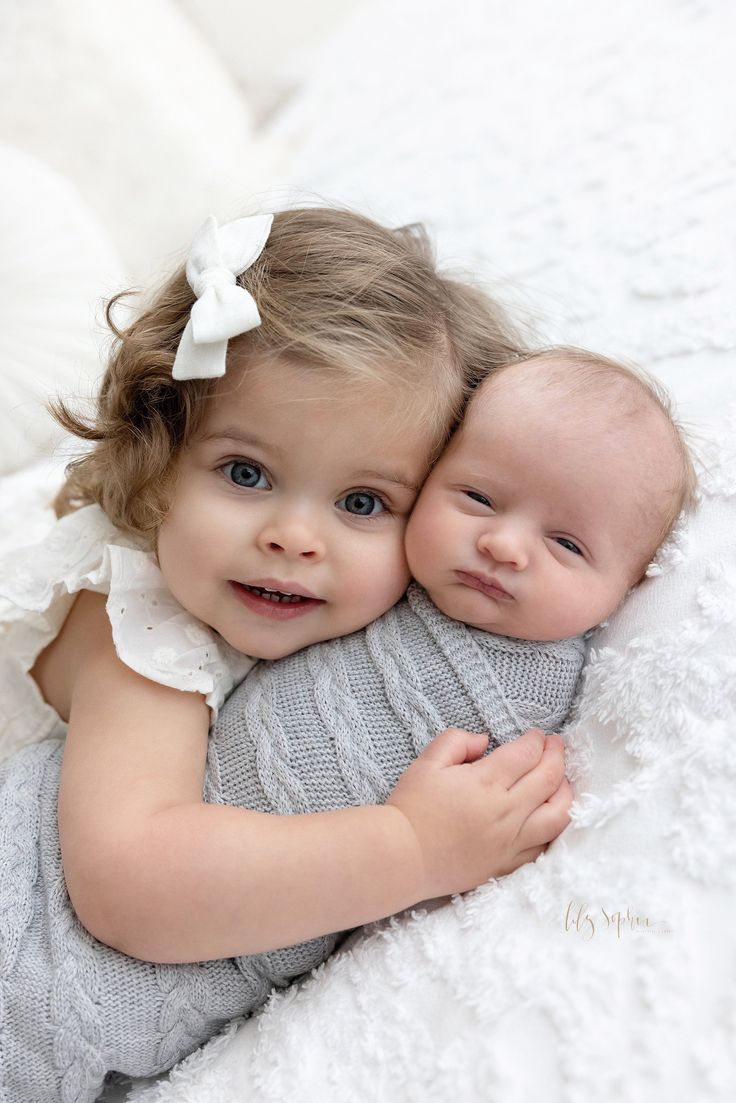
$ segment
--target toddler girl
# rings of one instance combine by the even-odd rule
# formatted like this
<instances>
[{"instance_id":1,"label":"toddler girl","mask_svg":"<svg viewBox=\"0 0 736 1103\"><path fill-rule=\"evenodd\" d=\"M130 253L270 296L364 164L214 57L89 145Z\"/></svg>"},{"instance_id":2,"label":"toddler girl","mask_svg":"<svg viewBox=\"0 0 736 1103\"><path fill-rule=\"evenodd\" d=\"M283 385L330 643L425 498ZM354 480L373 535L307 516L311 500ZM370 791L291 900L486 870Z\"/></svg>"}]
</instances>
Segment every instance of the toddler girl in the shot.
<instances>
[{"instance_id":1,"label":"toddler girl","mask_svg":"<svg viewBox=\"0 0 736 1103\"><path fill-rule=\"evenodd\" d=\"M58 503L62 518L43 544L17 555L3 568L2 662L6 698L4 748L18 751L0 767L2 942L0 949L0 1095L7 1103L94 1100L109 1069L145 1076L169 1067L234 1015L263 1001L271 984L268 967L231 958L178 967L150 964L100 945L93 935L132 953L131 931L142 932L136 957L151 956L162 902L184 892L170 931L173 949L200 928L214 956L260 950L366 922L436 894L465 890L536 855L564 826L569 799L559 742L534 733L478 762L486 740L455 731L437 739L388 803L286 818L202 802L208 724L253 657L271 659L362 628L397 602L409 581L402 537L418 488L457 418L468 389L517 350L501 315L481 293L439 276L416 234L389 231L343 211L303 210L203 227L184 271L177 272L118 340L91 424L60 407L61 421L95 446L72 467ZM297 927L289 917L293 899L300 907Z\"/></svg>"}]
</instances>

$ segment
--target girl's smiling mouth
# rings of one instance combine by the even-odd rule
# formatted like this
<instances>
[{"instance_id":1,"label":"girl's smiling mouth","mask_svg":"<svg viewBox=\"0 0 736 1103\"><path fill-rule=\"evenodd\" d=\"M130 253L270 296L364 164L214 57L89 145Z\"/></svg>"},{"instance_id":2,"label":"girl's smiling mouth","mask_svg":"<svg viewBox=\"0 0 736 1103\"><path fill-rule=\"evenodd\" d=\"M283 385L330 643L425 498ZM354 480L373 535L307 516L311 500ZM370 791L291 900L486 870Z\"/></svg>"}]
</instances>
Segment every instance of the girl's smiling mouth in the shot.
<instances>
[{"instance_id":1,"label":"girl's smiling mouth","mask_svg":"<svg viewBox=\"0 0 736 1103\"><path fill-rule=\"evenodd\" d=\"M230 586L238 600L249 609L263 616L279 620L291 619L303 615L324 604L324 601L313 596L302 588L283 582L279 587L275 585L267 585L246 584L231 580Z\"/></svg>"}]
</instances>

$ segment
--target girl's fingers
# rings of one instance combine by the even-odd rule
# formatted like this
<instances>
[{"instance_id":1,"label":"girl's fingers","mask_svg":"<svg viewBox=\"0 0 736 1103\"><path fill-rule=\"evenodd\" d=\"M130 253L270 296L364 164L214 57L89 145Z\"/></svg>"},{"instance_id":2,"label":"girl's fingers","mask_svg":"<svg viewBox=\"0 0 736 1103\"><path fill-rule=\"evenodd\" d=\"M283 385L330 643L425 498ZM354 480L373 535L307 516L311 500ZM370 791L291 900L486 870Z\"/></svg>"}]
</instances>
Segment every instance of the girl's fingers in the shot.
<instances>
[{"instance_id":1,"label":"girl's fingers","mask_svg":"<svg viewBox=\"0 0 736 1103\"><path fill-rule=\"evenodd\" d=\"M419 758L425 761L433 762L441 766L457 765L474 761L481 757L488 745L488 736L484 734L472 733L456 728L450 728L439 734L423 751Z\"/></svg>"},{"instance_id":2,"label":"girl's fingers","mask_svg":"<svg viewBox=\"0 0 736 1103\"><path fill-rule=\"evenodd\" d=\"M522 825L518 836L521 843L531 846L546 845L557 837L571 821L569 812L573 797L573 793L567 778L564 778L551 797L533 810Z\"/></svg>"},{"instance_id":3,"label":"girl's fingers","mask_svg":"<svg viewBox=\"0 0 736 1103\"><path fill-rule=\"evenodd\" d=\"M523 865L536 860L546 849L546 845L542 845L538 846L534 846L520 852L516 856L517 862L516 869Z\"/></svg>"},{"instance_id":4,"label":"girl's fingers","mask_svg":"<svg viewBox=\"0 0 736 1103\"><path fill-rule=\"evenodd\" d=\"M538 729L530 729L518 738L495 749L478 766L488 771L493 780L506 789L511 789L523 778L538 767L545 752L547 741L546 734Z\"/></svg>"},{"instance_id":5,"label":"girl's fingers","mask_svg":"<svg viewBox=\"0 0 736 1103\"><path fill-rule=\"evenodd\" d=\"M522 810L526 808L528 814L555 795L565 775L564 746L559 736L549 736L545 741L538 761L534 767L523 774L509 789L509 793L518 803Z\"/></svg>"}]
</instances>

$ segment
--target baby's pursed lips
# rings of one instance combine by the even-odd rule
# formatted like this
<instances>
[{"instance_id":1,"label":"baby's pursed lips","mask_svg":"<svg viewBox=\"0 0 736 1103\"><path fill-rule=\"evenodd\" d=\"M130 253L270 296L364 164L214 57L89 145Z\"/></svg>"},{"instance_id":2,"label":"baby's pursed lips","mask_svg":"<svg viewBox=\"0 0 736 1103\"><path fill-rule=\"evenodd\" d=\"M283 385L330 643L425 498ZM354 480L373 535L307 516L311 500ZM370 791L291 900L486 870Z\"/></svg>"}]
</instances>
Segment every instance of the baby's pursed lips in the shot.
<instances>
[{"instance_id":1,"label":"baby's pursed lips","mask_svg":"<svg viewBox=\"0 0 736 1103\"><path fill-rule=\"evenodd\" d=\"M511 601L515 600L514 596L505 589L495 576L491 576L475 572L468 572L460 570L455 572L461 582L488 595L488 596Z\"/></svg>"}]
</instances>

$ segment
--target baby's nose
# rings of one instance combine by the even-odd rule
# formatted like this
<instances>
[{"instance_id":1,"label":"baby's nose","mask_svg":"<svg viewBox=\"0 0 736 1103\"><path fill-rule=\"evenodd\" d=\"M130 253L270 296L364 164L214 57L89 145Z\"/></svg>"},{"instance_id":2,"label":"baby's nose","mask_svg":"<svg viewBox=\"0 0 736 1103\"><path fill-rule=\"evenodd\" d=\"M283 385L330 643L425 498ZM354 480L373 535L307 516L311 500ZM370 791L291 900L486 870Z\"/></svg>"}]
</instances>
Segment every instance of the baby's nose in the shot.
<instances>
[{"instance_id":1,"label":"baby's nose","mask_svg":"<svg viewBox=\"0 0 736 1103\"><path fill-rule=\"evenodd\" d=\"M529 555L527 543L520 529L510 524L495 522L486 529L478 539L478 549L484 554L491 557L496 563L509 565L517 570L522 570L528 565Z\"/></svg>"}]
</instances>

